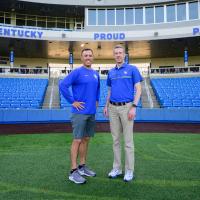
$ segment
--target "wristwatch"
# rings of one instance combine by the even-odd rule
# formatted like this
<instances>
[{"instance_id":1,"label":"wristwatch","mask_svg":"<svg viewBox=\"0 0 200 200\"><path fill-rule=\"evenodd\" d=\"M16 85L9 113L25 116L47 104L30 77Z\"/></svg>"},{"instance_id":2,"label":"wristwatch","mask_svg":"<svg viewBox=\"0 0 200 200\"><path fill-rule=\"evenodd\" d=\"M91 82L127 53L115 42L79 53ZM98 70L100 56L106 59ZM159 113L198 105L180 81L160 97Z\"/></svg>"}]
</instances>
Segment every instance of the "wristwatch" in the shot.
<instances>
[{"instance_id":1,"label":"wristwatch","mask_svg":"<svg viewBox=\"0 0 200 200\"><path fill-rule=\"evenodd\" d=\"M135 107L136 109L137 105L133 103L132 106L133 107Z\"/></svg>"}]
</instances>

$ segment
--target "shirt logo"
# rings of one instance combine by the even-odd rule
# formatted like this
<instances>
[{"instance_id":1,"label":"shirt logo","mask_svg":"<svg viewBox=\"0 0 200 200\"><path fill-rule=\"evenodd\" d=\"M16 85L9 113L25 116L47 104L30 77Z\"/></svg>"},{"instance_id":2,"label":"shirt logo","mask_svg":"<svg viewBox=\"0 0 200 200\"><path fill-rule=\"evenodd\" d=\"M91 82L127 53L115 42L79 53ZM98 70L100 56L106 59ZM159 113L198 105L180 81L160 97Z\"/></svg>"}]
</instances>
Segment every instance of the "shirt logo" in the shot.
<instances>
[{"instance_id":1,"label":"shirt logo","mask_svg":"<svg viewBox=\"0 0 200 200\"><path fill-rule=\"evenodd\" d=\"M90 76L86 74L85 74L84 76Z\"/></svg>"},{"instance_id":2,"label":"shirt logo","mask_svg":"<svg viewBox=\"0 0 200 200\"><path fill-rule=\"evenodd\" d=\"M124 74L127 74L127 71L124 71Z\"/></svg>"},{"instance_id":3,"label":"shirt logo","mask_svg":"<svg viewBox=\"0 0 200 200\"><path fill-rule=\"evenodd\" d=\"M94 73L94 78L97 79L97 75L95 74Z\"/></svg>"}]
</instances>

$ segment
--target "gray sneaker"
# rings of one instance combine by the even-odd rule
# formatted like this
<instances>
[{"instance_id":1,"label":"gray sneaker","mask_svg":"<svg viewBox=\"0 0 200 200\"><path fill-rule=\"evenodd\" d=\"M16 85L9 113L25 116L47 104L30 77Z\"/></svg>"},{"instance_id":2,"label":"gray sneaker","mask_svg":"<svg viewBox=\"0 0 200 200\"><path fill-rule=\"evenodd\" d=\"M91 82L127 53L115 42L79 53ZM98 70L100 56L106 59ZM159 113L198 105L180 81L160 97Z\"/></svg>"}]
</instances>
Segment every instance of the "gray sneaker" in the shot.
<instances>
[{"instance_id":1,"label":"gray sneaker","mask_svg":"<svg viewBox=\"0 0 200 200\"><path fill-rule=\"evenodd\" d=\"M93 177L97 176L96 175L96 173L90 169L85 165L83 167L79 168L78 169L79 174L82 175Z\"/></svg>"},{"instance_id":2,"label":"gray sneaker","mask_svg":"<svg viewBox=\"0 0 200 200\"><path fill-rule=\"evenodd\" d=\"M75 183L78 184L82 184L86 182L86 179L79 174L78 170L75 170L72 174L71 172L69 176L69 180L70 180Z\"/></svg>"}]
</instances>

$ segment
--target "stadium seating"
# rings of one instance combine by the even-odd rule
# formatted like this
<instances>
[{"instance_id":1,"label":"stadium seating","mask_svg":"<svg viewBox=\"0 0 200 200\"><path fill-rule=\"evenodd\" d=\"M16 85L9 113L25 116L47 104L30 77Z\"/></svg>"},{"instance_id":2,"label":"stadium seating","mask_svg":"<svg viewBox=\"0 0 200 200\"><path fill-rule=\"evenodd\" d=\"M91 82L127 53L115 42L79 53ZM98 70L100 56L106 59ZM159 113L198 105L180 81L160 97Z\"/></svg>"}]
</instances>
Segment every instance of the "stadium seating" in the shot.
<instances>
[{"instance_id":1,"label":"stadium seating","mask_svg":"<svg viewBox=\"0 0 200 200\"><path fill-rule=\"evenodd\" d=\"M28 109L32 108L36 109L41 108L48 83L48 79L43 79L23 78L0 78L0 108L2 109L7 108L12 109L18 109L23 108Z\"/></svg>"},{"instance_id":2,"label":"stadium seating","mask_svg":"<svg viewBox=\"0 0 200 200\"><path fill-rule=\"evenodd\" d=\"M105 106L107 94L107 88L106 81L105 79L101 79L100 83L100 87L101 89L100 94L99 107L101 107ZM63 110L64 107L64 109L70 106L70 105L62 95L61 93L60 96L60 106ZM99 108L98 111L99 112L101 113L99 115L101 116L103 111L101 110L103 109ZM142 106L141 99L138 105L138 107L142 107Z\"/></svg>"},{"instance_id":3,"label":"stadium seating","mask_svg":"<svg viewBox=\"0 0 200 200\"><path fill-rule=\"evenodd\" d=\"M152 86L158 101L160 103L161 107L200 107L200 77L193 77L189 78L155 78L151 79L151 84Z\"/></svg>"}]
</instances>

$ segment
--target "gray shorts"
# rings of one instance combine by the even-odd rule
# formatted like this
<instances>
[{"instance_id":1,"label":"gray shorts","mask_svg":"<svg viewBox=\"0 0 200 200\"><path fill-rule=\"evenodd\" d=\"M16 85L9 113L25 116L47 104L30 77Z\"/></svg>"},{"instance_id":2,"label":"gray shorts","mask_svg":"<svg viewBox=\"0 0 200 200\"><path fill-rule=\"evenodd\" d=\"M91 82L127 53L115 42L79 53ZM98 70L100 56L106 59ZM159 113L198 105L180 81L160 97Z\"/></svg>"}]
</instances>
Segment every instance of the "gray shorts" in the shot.
<instances>
[{"instance_id":1,"label":"gray shorts","mask_svg":"<svg viewBox=\"0 0 200 200\"><path fill-rule=\"evenodd\" d=\"M73 135L74 139L82 139L84 137L92 137L94 136L95 124L95 115L78 114L72 113L71 121L73 130Z\"/></svg>"}]
</instances>

